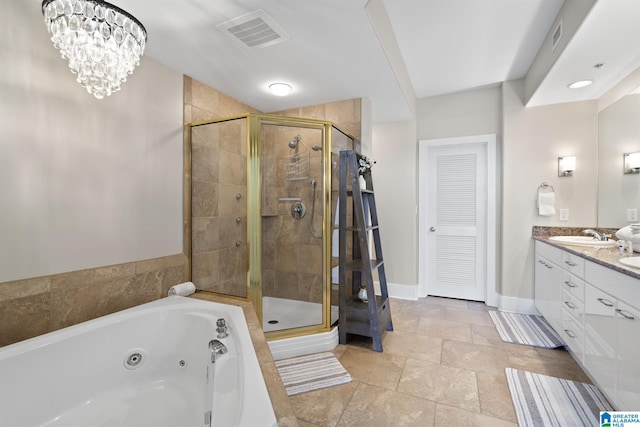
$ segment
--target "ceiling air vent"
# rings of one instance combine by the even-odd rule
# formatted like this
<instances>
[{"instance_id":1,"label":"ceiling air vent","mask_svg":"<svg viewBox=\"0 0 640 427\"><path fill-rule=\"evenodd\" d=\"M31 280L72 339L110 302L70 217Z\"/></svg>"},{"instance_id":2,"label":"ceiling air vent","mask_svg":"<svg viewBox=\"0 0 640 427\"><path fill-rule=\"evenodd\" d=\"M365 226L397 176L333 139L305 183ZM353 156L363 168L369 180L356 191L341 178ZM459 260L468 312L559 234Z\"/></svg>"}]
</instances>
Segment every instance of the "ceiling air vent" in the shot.
<instances>
[{"instance_id":1,"label":"ceiling air vent","mask_svg":"<svg viewBox=\"0 0 640 427\"><path fill-rule=\"evenodd\" d=\"M558 25L553 33L552 38L552 51L554 51L557 46L563 35L563 23L561 19Z\"/></svg>"},{"instance_id":2,"label":"ceiling air vent","mask_svg":"<svg viewBox=\"0 0 640 427\"><path fill-rule=\"evenodd\" d=\"M247 47L253 48L270 46L290 39L290 36L280 27L262 9L257 11L241 16L225 22L217 26L229 37Z\"/></svg>"}]
</instances>

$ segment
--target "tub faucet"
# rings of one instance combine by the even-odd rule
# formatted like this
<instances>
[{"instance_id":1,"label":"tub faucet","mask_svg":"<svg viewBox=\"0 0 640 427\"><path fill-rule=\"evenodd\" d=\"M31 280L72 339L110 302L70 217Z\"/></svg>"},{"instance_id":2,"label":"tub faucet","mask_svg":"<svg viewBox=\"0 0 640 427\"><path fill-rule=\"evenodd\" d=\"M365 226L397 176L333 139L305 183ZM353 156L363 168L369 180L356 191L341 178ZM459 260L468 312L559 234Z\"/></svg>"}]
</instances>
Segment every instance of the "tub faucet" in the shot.
<instances>
[{"instance_id":1,"label":"tub faucet","mask_svg":"<svg viewBox=\"0 0 640 427\"><path fill-rule=\"evenodd\" d=\"M593 235L594 239L598 240L599 241L604 241L608 240L608 236L604 234L598 232L592 229L587 229L582 232L584 233Z\"/></svg>"},{"instance_id":2,"label":"tub faucet","mask_svg":"<svg viewBox=\"0 0 640 427\"><path fill-rule=\"evenodd\" d=\"M214 339L209 342L209 348L212 353L211 358L211 362L214 363L217 359L218 355L222 355L228 353L228 349L227 348L223 343L216 339Z\"/></svg>"}]
</instances>

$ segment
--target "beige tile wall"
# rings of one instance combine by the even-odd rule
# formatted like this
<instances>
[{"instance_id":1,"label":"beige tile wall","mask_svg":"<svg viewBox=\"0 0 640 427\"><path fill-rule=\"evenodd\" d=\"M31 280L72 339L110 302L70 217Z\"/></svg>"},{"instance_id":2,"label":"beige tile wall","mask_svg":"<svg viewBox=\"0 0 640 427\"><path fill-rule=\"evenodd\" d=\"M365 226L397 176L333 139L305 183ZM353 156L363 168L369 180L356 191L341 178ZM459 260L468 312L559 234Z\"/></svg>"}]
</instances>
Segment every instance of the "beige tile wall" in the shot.
<instances>
[{"instance_id":1,"label":"beige tile wall","mask_svg":"<svg viewBox=\"0 0 640 427\"><path fill-rule=\"evenodd\" d=\"M188 280L188 259L182 254L171 256L90 269L36 278L0 283L0 346L6 345L154 300L166 295L170 286Z\"/></svg>"}]
</instances>

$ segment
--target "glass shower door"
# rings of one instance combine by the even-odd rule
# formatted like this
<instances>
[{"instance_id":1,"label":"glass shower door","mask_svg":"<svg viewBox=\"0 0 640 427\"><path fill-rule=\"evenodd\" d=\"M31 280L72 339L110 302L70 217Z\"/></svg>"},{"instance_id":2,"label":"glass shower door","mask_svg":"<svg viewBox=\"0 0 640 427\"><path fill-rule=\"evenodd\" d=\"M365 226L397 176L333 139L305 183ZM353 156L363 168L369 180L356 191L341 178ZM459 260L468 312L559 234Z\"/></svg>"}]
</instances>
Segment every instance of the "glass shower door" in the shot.
<instances>
[{"instance_id":1,"label":"glass shower door","mask_svg":"<svg viewBox=\"0 0 640 427\"><path fill-rule=\"evenodd\" d=\"M262 201L261 205L262 235L262 293L263 331L268 332L323 324L323 302L325 298L323 243L323 199L324 191L323 168L323 152L324 128L263 123L261 130L261 165Z\"/></svg>"}]
</instances>

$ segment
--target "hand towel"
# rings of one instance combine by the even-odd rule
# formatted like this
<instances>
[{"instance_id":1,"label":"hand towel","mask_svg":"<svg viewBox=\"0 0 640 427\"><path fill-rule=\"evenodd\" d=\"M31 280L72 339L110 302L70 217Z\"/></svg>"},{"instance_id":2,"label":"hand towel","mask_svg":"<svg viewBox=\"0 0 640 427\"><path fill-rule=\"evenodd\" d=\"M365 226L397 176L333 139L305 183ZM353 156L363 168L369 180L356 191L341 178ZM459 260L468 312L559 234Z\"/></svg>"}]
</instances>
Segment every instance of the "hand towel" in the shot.
<instances>
[{"instance_id":1,"label":"hand towel","mask_svg":"<svg viewBox=\"0 0 640 427\"><path fill-rule=\"evenodd\" d=\"M550 216L555 214L555 192L538 192L538 214L541 216Z\"/></svg>"},{"instance_id":2,"label":"hand towel","mask_svg":"<svg viewBox=\"0 0 640 427\"><path fill-rule=\"evenodd\" d=\"M631 226L627 226L620 229L615 233L616 237L620 240L630 241L634 243L634 251L636 244L640 244L640 231L636 225L637 224L632 224Z\"/></svg>"},{"instance_id":3,"label":"hand towel","mask_svg":"<svg viewBox=\"0 0 640 427\"><path fill-rule=\"evenodd\" d=\"M195 285L191 282L185 282L171 287L168 292L168 296L187 296L195 293L196 289Z\"/></svg>"}]
</instances>

